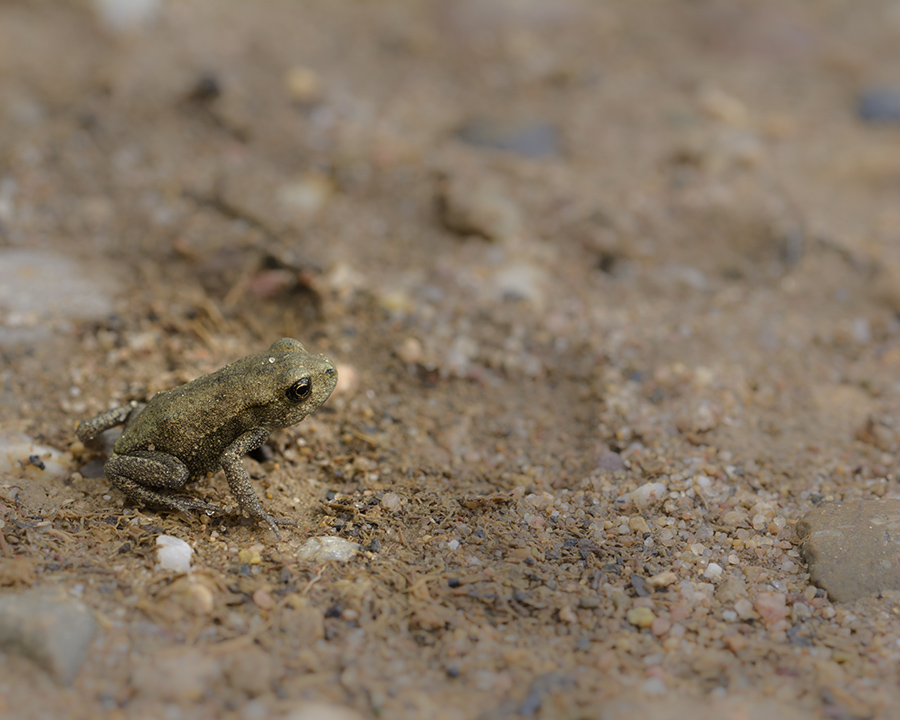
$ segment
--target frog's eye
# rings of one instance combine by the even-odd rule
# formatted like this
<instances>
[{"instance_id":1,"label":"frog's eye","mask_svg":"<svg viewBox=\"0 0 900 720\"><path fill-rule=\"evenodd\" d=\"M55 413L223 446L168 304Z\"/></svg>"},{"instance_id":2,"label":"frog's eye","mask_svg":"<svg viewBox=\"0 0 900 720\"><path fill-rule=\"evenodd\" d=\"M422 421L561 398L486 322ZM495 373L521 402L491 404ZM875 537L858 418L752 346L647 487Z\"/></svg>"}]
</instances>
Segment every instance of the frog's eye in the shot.
<instances>
[{"instance_id":1,"label":"frog's eye","mask_svg":"<svg viewBox=\"0 0 900 720\"><path fill-rule=\"evenodd\" d=\"M293 402L299 402L307 398L311 392L311 381L309 377L304 377L289 386L285 392L286 397Z\"/></svg>"}]
</instances>

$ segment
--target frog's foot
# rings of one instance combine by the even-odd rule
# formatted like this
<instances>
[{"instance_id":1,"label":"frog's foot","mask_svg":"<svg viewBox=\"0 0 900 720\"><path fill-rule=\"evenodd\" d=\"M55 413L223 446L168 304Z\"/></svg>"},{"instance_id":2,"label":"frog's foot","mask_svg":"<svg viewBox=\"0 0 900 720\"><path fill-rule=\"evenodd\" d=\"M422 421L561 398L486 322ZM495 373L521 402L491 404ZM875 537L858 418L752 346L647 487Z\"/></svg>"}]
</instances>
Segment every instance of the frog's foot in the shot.
<instances>
[{"instance_id":1,"label":"frog's foot","mask_svg":"<svg viewBox=\"0 0 900 720\"><path fill-rule=\"evenodd\" d=\"M257 506L255 509L244 508L253 519L267 524L279 541L283 540L278 525L297 527L298 523L294 520L287 518L281 518L273 517L266 513L262 508Z\"/></svg>"},{"instance_id":2,"label":"frog's foot","mask_svg":"<svg viewBox=\"0 0 900 720\"><path fill-rule=\"evenodd\" d=\"M122 476L116 476L113 485L124 493L127 498L137 505L157 507L182 512L189 516L194 512L200 512L209 515L224 515L225 511L218 506L195 498L162 492L143 486Z\"/></svg>"}]
</instances>

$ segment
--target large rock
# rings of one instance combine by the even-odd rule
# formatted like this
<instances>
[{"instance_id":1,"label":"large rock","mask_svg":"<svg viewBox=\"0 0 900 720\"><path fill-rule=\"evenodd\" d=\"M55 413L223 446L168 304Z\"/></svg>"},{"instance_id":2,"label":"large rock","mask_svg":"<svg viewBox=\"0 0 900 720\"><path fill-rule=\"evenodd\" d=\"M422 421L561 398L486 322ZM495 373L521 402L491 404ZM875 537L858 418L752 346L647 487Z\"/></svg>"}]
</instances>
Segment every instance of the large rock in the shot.
<instances>
[{"instance_id":1,"label":"large rock","mask_svg":"<svg viewBox=\"0 0 900 720\"><path fill-rule=\"evenodd\" d=\"M798 524L796 530L802 542L801 550L808 565L812 583L827 590L833 601L848 602L888 590L900 590L900 500L856 500L825 505L807 514Z\"/></svg>"},{"instance_id":2,"label":"large rock","mask_svg":"<svg viewBox=\"0 0 900 720\"><path fill-rule=\"evenodd\" d=\"M0 645L6 652L19 654L30 658L62 684L70 684L85 658L91 642L97 631L97 623L91 611L78 601L58 595L52 591L41 588L18 594L0 597Z\"/></svg>"}]
</instances>

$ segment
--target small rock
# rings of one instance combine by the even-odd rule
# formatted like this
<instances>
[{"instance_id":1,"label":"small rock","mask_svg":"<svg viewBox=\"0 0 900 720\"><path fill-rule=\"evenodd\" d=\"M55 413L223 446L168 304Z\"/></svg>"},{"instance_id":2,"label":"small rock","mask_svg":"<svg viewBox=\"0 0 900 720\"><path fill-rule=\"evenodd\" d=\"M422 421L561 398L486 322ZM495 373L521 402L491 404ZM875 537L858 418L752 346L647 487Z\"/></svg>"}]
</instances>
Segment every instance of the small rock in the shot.
<instances>
[{"instance_id":1,"label":"small rock","mask_svg":"<svg viewBox=\"0 0 900 720\"><path fill-rule=\"evenodd\" d=\"M723 569L718 563L711 562L706 568L702 574L703 577L710 580L717 580L722 577Z\"/></svg>"},{"instance_id":2,"label":"small rock","mask_svg":"<svg viewBox=\"0 0 900 720\"><path fill-rule=\"evenodd\" d=\"M724 514L721 519L723 524L729 527L735 527L746 526L748 523L748 518L746 513L741 510L730 510Z\"/></svg>"},{"instance_id":3,"label":"small rock","mask_svg":"<svg viewBox=\"0 0 900 720\"><path fill-rule=\"evenodd\" d=\"M223 670L229 686L245 693L251 697L262 695L269 691L275 678L276 671L274 662L271 656L260 648L255 646L250 646L233 653L223 659Z\"/></svg>"},{"instance_id":4,"label":"small rock","mask_svg":"<svg viewBox=\"0 0 900 720\"><path fill-rule=\"evenodd\" d=\"M646 580L647 585L656 588L666 587L673 584L677 581L677 576L675 572L671 571L663 571L651 577Z\"/></svg>"},{"instance_id":5,"label":"small rock","mask_svg":"<svg viewBox=\"0 0 900 720\"><path fill-rule=\"evenodd\" d=\"M700 92L698 99L700 107L711 117L733 127L742 127L748 124L749 115L746 105L739 99L717 88L707 87Z\"/></svg>"},{"instance_id":6,"label":"small rock","mask_svg":"<svg viewBox=\"0 0 900 720\"><path fill-rule=\"evenodd\" d=\"M668 633L672 626L671 620L661 617L656 617L652 622L651 627L651 632L654 636L659 637Z\"/></svg>"},{"instance_id":7,"label":"small rock","mask_svg":"<svg viewBox=\"0 0 900 720\"><path fill-rule=\"evenodd\" d=\"M275 606L275 601L270 592L264 588L259 588L252 594L252 599L255 605L263 610L272 610Z\"/></svg>"},{"instance_id":8,"label":"small rock","mask_svg":"<svg viewBox=\"0 0 900 720\"><path fill-rule=\"evenodd\" d=\"M768 627L773 625L786 618L788 614L789 610L786 605L786 597L784 593L761 592L756 597L754 601L754 608L759 614Z\"/></svg>"},{"instance_id":9,"label":"small rock","mask_svg":"<svg viewBox=\"0 0 900 720\"><path fill-rule=\"evenodd\" d=\"M722 604L727 605L734 603L739 599L747 597L747 590L745 582L738 577L731 576L724 581L716 590L715 596Z\"/></svg>"},{"instance_id":10,"label":"small rock","mask_svg":"<svg viewBox=\"0 0 900 720\"><path fill-rule=\"evenodd\" d=\"M809 568L810 582L828 591L832 601L849 602L865 596L875 596L886 590L900 590L900 500L881 500L856 500L825 505L807 514L796 526L796 532L802 541L801 550Z\"/></svg>"},{"instance_id":11,"label":"small rock","mask_svg":"<svg viewBox=\"0 0 900 720\"><path fill-rule=\"evenodd\" d=\"M631 531L642 535L650 533L650 529L646 521L641 515L634 515L629 519L628 524L629 528Z\"/></svg>"},{"instance_id":12,"label":"small rock","mask_svg":"<svg viewBox=\"0 0 900 720\"><path fill-rule=\"evenodd\" d=\"M52 331L53 323L70 319L82 320L105 319L113 312L113 303L107 291L111 289L112 279L90 267L81 265L61 255L20 248L0 248L0 340L0 346L16 344L49 335Z\"/></svg>"},{"instance_id":13,"label":"small rock","mask_svg":"<svg viewBox=\"0 0 900 720\"><path fill-rule=\"evenodd\" d=\"M93 0L94 9L101 21L108 29L118 32L130 32L138 30L151 24L156 18L163 0Z\"/></svg>"},{"instance_id":14,"label":"small rock","mask_svg":"<svg viewBox=\"0 0 900 720\"><path fill-rule=\"evenodd\" d=\"M283 185L278 191L277 196L279 202L282 207L304 218L311 218L318 214L326 204L335 191L334 184L329 178L317 173L311 173L294 182Z\"/></svg>"},{"instance_id":15,"label":"small rock","mask_svg":"<svg viewBox=\"0 0 900 720\"><path fill-rule=\"evenodd\" d=\"M203 698L209 688L215 685L221 679L222 667L218 660L198 649L193 648L174 652L160 652L142 659L132 673L131 683L138 694L156 702L195 702Z\"/></svg>"},{"instance_id":16,"label":"small rock","mask_svg":"<svg viewBox=\"0 0 900 720\"><path fill-rule=\"evenodd\" d=\"M546 283L546 272L535 264L524 262L515 262L501 268L493 275L493 281L500 296L505 299L527 299L539 307L543 304L544 296L544 287Z\"/></svg>"},{"instance_id":17,"label":"small rock","mask_svg":"<svg viewBox=\"0 0 900 720\"><path fill-rule=\"evenodd\" d=\"M460 174L442 178L437 187L436 195L443 223L449 230L464 235L479 235L488 239L500 241L519 236L521 232L522 224L521 214L518 207L504 192L495 181L488 178Z\"/></svg>"},{"instance_id":18,"label":"small rock","mask_svg":"<svg viewBox=\"0 0 900 720\"><path fill-rule=\"evenodd\" d=\"M656 617L652 610L646 607L635 607L627 611L626 618L629 623L640 628L646 628L651 627Z\"/></svg>"},{"instance_id":19,"label":"small rock","mask_svg":"<svg viewBox=\"0 0 900 720\"><path fill-rule=\"evenodd\" d=\"M757 615L750 600L745 598L741 598L736 601L734 605L734 609L738 616L743 620L750 620L756 618Z\"/></svg>"},{"instance_id":20,"label":"small rock","mask_svg":"<svg viewBox=\"0 0 900 720\"><path fill-rule=\"evenodd\" d=\"M353 395L357 390L359 386L359 376L354 366L344 363L337 363L336 368L338 375L338 381L334 391L334 396L346 396Z\"/></svg>"},{"instance_id":21,"label":"small rock","mask_svg":"<svg viewBox=\"0 0 900 720\"><path fill-rule=\"evenodd\" d=\"M396 351L398 358L403 362L407 364L416 364L422 362L424 355L422 344L417 338L411 337L406 337L400 344Z\"/></svg>"},{"instance_id":22,"label":"small rock","mask_svg":"<svg viewBox=\"0 0 900 720\"><path fill-rule=\"evenodd\" d=\"M617 472L625 469L625 464L620 454L609 450L604 450L599 453L597 461L597 468L609 472Z\"/></svg>"},{"instance_id":23,"label":"small rock","mask_svg":"<svg viewBox=\"0 0 900 720\"><path fill-rule=\"evenodd\" d=\"M555 126L543 123L520 123L500 122L487 119L475 119L462 126L457 133L457 137L467 144L477 147L485 147L513 153L525 157L535 158L557 155L559 151L559 131Z\"/></svg>"},{"instance_id":24,"label":"small rock","mask_svg":"<svg viewBox=\"0 0 900 720\"><path fill-rule=\"evenodd\" d=\"M61 598L44 589L37 589L14 595L10 595L0 598L0 645L6 652L17 653L31 659L61 683L69 685L84 661L90 644L97 631L97 624L92 613L80 602L66 598Z\"/></svg>"},{"instance_id":25,"label":"small rock","mask_svg":"<svg viewBox=\"0 0 900 720\"><path fill-rule=\"evenodd\" d=\"M391 512L397 512L402 506L402 498L396 493L392 492L388 492L381 499L380 505Z\"/></svg>"},{"instance_id":26,"label":"small rock","mask_svg":"<svg viewBox=\"0 0 900 720\"><path fill-rule=\"evenodd\" d=\"M320 77L313 69L303 66L296 66L289 69L285 76L285 89L290 99L300 103L307 103L315 101L321 95L322 83Z\"/></svg>"},{"instance_id":27,"label":"small rock","mask_svg":"<svg viewBox=\"0 0 900 720\"><path fill-rule=\"evenodd\" d=\"M190 545L183 540L169 535L161 535L156 538L157 552L157 568L164 570L169 570L180 573L186 573L190 571L193 550Z\"/></svg>"},{"instance_id":28,"label":"small rock","mask_svg":"<svg viewBox=\"0 0 900 720\"><path fill-rule=\"evenodd\" d=\"M865 123L900 123L900 91L887 89L872 89L862 94L859 99L857 107L857 114Z\"/></svg>"},{"instance_id":29,"label":"small rock","mask_svg":"<svg viewBox=\"0 0 900 720\"><path fill-rule=\"evenodd\" d=\"M320 703L305 703L284 715L284 720L364 720L364 716L353 708L343 706Z\"/></svg>"},{"instance_id":30,"label":"small rock","mask_svg":"<svg viewBox=\"0 0 900 720\"><path fill-rule=\"evenodd\" d=\"M36 573L34 563L28 557L16 557L12 558L0 558L0 586L33 585L36 579ZM0 529L2 529L3 521L0 521Z\"/></svg>"},{"instance_id":31,"label":"small rock","mask_svg":"<svg viewBox=\"0 0 900 720\"><path fill-rule=\"evenodd\" d=\"M302 562L313 564L319 564L331 561L348 561L362 549L359 544L335 536L311 537L297 550L297 558Z\"/></svg>"},{"instance_id":32,"label":"small rock","mask_svg":"<svg viewBox=\"0 0 900 720\"><path fill-rule=\"evenodd\" d=\"M638 508L643 508L667 498L667 490L666 486L658 482L654 483L647 483L639 487L621 498L632 503Z\"/></svg>"}]
</instances>

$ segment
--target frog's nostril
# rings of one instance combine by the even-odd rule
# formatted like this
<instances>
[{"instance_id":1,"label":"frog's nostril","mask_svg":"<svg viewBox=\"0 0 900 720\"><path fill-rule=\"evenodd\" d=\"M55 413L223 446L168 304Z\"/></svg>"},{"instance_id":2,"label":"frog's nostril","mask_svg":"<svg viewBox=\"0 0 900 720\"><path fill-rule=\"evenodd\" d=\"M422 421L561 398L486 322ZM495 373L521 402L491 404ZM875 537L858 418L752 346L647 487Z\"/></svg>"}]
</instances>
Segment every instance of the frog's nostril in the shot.
<instances>
[{"instance_id":1,"label":"frog's nostril","mask_svg":"<svg viewBox=\"0 0 900 720\"><path fill-rule=\"evenodd\" d=\"M335 374L335 371L333 367L329 366L325 368L325 373L327 376L331 376Z\"/></svg>"}]
</instances>

